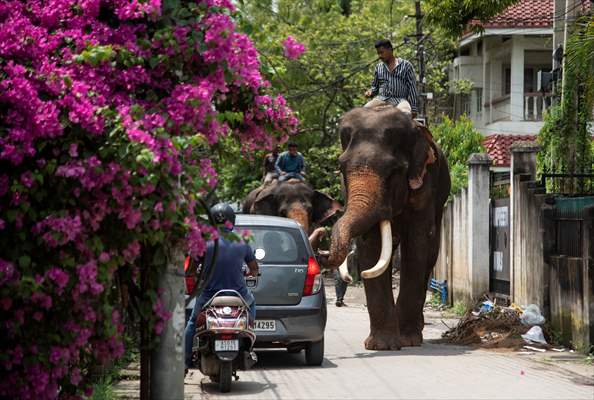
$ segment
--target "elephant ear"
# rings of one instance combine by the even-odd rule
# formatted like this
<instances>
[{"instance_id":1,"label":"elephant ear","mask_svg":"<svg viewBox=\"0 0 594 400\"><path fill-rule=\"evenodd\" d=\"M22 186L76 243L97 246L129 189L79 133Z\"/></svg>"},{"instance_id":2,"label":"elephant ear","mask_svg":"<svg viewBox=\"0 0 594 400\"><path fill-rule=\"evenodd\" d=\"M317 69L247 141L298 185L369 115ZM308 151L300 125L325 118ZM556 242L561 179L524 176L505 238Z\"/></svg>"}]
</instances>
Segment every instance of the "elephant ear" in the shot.
<instances>
[{"instance_id":1,"label":"elephant ear","mask_svg":"<svg viewBox=\"0 0 594 400\"><path fill-rule=\"evenodd\" d=\"M255 214L264 215L277 215L276 201L272 187L267 187L260 191L256 197L249 213Z\"/></svg>"},{"instance_id":2,"label":"elephant ear","mask_svg":"<svg viewBox=\"0 0 594 400\"><path fill-rule=\"evenodd\" d=\"M342 205L337 201L325 194L316 190L314 191L314 195L312 204L313 208L313 212L312 219L315 224L320 224L332 216L338 211L342 209Z\"/></svg>"},{"instance_id":3,"label":"elephant ear","mask_svg":"<svg viewBox=\"0 0 594 400\"><path fill-rule=\"evenodd\" d=\"M427 166L434 163L437 160L435 151L433 145L433 137L427 128L418 124L415 129L415 139L411 154L411 159L408 176L409 185L411 189L416 190L422 187L427 170Z\"/></svg>"}]
</instances>

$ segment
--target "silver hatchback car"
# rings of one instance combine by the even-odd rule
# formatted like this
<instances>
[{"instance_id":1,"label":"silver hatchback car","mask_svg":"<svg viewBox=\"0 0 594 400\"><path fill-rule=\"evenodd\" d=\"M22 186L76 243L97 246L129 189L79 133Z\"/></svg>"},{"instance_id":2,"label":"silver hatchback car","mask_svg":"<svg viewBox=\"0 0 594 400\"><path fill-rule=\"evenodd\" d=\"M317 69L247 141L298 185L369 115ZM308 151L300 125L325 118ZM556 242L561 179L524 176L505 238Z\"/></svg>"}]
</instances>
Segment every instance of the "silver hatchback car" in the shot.
<instances>
[{"instance_id":1,"label":"silver hatchback car","mask_svg":"<svg viewBox=\"0 0 594 400\"><path fill-rule=\"evenodd\" d=\"M255 281L247 281L256 299L256 348L286 348L290 352L296 353L305 350L305 357L307 365L321 365L324 357L324 334L327 318L326 297L320 267L309 243L307 235L298 223L290 219L270 216L238 214L236 220L236 231L250 231L252 239L251 244L260 267L261 276Z\"/></svg>"}]
</instances>

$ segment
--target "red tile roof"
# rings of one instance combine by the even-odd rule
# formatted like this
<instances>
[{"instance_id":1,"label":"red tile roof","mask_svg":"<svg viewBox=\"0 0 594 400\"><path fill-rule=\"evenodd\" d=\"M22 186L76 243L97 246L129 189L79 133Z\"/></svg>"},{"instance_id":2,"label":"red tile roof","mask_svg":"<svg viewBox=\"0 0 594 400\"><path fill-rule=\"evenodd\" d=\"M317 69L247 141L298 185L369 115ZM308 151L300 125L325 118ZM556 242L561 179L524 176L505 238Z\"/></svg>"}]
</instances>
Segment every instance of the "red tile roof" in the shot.
<instances>
[{"instance_id":1,"label":"red tile roof","mask_svg":"<svg viewBox=\"0 0 594 400\"><path fill-rule=\"evenodd\" d=\"M476 19L469 24L481 25L485 28L533 28L552 27L554 15L554 0L522 0L517 3L509 7L486 23L482 23ZM577 6L578 12L583 13L593 8L590 0L581 0L581 4ZM558 13L555 17L559 19L564 19L565 13L563 3L563 10Z\"/></svg>"},{"instance_id":2,"label":"red tile roof","mask_svg":"<svg viewBox=\"0 0 594 400\"><path fill-rule=\"evenodd\" d=\"M502 167L509 167L511 163L511 157L510 148L513 143L519 141L535 141L538 136L530 135L520 135L498 134L494 134L483 138L483 144L488 154L493 160L493 166Z\"/></svg>"},{"instance_id":3,"label":"red tile roof","mask_svg":"<svg viewBox=\"0 0 594 400\"><path fill-rule=\"evenodd\" d=\"M552 27L553 23L554 0L521 0L521 1L509 7L501 13L489 21L481 25L485 28L524 28L547 27Z\"/></svg>"}]
</instances>

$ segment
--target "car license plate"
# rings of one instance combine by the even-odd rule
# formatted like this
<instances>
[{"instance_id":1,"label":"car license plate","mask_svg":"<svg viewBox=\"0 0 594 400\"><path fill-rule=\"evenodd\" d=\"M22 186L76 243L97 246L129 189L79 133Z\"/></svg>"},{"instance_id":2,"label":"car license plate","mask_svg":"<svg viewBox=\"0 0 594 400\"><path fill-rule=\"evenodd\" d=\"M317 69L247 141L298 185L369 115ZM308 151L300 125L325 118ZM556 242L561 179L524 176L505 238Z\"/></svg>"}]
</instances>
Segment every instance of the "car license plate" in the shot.
<instances>
[{"instance_id":1,"label":"car license plate","mask_svg":"<svg viewBox=\"0 0 594 400\"><path fill-rule=\"evenodd\" d=\"M276 329L276 325L275 320L256 320L255 326L255 330L258 331L275 331Z\"/></svg>"},{"instance_id":2,"label":"car license plate","mask_svg":"<svg viewBox=\"0 0 594 400\"><path fill-rule=\"evenodd\" d=\"M215 351L238 351L239 349L239 341L237 340L215 340Z\"/></svg>"}]
</instances>

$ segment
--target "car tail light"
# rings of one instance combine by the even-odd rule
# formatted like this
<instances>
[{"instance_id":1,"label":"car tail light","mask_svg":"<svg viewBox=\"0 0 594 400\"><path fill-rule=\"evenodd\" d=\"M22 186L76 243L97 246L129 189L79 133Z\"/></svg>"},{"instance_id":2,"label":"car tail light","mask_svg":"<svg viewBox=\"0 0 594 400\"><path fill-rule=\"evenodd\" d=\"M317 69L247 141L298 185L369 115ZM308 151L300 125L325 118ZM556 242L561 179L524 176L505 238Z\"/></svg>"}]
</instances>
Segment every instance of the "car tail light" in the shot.
<instances>
[{"instance_id":1,"label":"car tail light","mask_svg":"<svg viewBox=\"0 0 594 400\"><path fill-rule=\"evenodd\" d=\"M309 257L308 262L307 274L305 280L303 292L303 296L307 296L316 294L320 290L322 285L322 281L321 270L319 265L314 257Z\"/></svg>"},{"instance_id":2,"label":"car tail light","mask_svg":"<svg viewBox=\"0 0 594 400\"><path fill-rule=\"evenodd\" d=\"M196 284L195 277L193 276L186 276L185 278L186 288L186 292L188 295L192 293L194 289ZM191 257L187 256L184 263L184 270L185 274L187 274L189 267L190 269L191 261Z\"/></svg>"}]
</instances>

